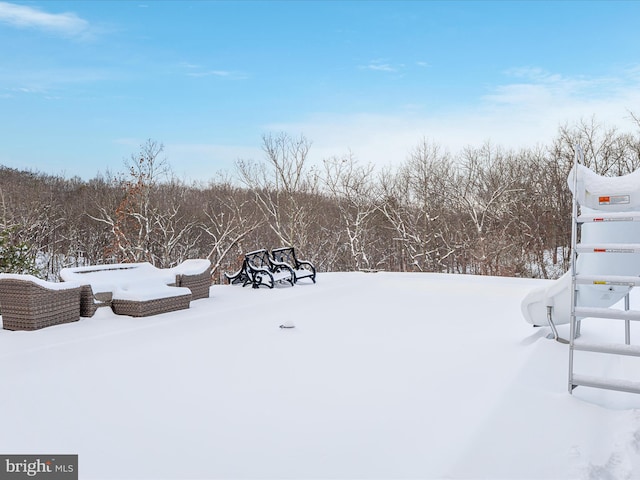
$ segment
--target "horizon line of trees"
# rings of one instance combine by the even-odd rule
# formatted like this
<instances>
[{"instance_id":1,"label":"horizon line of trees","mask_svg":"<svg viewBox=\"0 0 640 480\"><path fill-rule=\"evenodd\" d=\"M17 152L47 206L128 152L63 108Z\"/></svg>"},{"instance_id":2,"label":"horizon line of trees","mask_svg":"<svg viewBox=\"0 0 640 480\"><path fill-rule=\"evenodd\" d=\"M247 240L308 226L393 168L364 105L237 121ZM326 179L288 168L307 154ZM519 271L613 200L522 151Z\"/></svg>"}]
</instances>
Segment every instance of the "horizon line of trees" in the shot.
<instances>
[{"instance_id":1,"label":"horizon line of trees","mask_svg":"<svg viewBox=\"0 0 640 480\"><path fill-rule=\"evenodd\" d=\"M214 282L222 282L223 272L237 270L246 251L294 245L300 257L313 261L319 271L381 270L456 273L521 277L556 278L569 268L571 194L566 179L575 159L575 145L582 145L586 165L601 175L623 175L640 168L640 122L632 115L639 132L625 133L600 125L594 120L561 127L550 145L510 150L487 143L479 147L470 146L455 156L436 143L423 138L401 165L378 170L349 153L325 159L321 166L309 166L310 139L283 133L262 136L263 160L237 160L235 175L221 174L207 182L187 184L173 176L161 143L149 139L127 162L123 173L99 175L88 181L0 167L0 271L29 272L56 281L61 267L88 264L148 261L160 267L172 266L188 258L207 258L212 261Z\"/></svg>"}]
</instances>

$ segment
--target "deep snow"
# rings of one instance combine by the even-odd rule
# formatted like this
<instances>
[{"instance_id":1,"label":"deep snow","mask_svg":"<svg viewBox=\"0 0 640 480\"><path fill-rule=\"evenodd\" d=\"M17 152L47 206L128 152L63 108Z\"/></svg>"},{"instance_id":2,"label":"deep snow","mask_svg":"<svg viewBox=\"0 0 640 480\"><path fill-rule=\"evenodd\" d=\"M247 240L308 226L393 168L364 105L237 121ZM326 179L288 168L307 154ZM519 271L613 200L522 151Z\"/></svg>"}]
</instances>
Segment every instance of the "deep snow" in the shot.
<instances>
[{"instance_id":1,"label":"deep snow","mask_svg":"<svg viewBox=\"0 0 640 480\"><path fill-rule=\"evenodd\" d=\"M519 309L523 297L532 289L550 281L454 275L382 273L319 273L318 283L259 290L228 285L211 287L211 298L193 301L189 310L136 319L115 315L103 307L90 319L33 332L0 331L0 377L4 386L0 398L0 454L78 453L81 479L346 478L503 479L640 478L640 396L578 387L571 396L567 390L568 346L547 339L548 327L535 328L525 322ZM576 368L632 371L636 359L607 359L577 356ZM605 327L595 322L582 328L584 337L603 332ZM294 329L278 328L286 321L294 321ZM558 327L562 336L568 337L568 325ZM632 329L632 342L640 337L640 330Z\"/></svg>"}]
</instances>

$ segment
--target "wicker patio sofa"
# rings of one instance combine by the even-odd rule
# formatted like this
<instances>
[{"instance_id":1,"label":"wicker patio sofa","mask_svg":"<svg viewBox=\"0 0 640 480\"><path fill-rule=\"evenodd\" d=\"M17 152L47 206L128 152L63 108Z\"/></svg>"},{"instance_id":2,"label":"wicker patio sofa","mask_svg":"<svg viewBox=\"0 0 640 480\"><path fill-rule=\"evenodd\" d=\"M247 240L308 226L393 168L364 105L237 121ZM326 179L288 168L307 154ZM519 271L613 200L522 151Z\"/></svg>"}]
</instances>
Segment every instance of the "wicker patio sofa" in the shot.
<instances>
[{"instance_id":1,"label":"wicker patio sofa","mask_svg":"<svg viewBox=\"0 0 640 480\"><path fill-rule=\"evenodd\" d=\"M100 305L110 305L114 311L124 312L123 305L132 301L120 299L115 306L115 292L124 290L129 291L139 291L142 296L146 295L142 290L151 285L156 286L155 291L165 293L167 298L173 297L176 292L171 290L161 289L160 286L183 287L189 289L191 294L190 300L208 298L211 281L211 264L209 260L203 259L189 259L172 268L160 269L147 262L102 265L67 268L61 270L60 275L61 280L76 282L84 286L82 300L83 316L91 316ZM161 302L155 297L151 305L164 305L170 308L173 301ZM147 307L145 312L153 311L153 307Z\"/></svg>"},{"instance_id":2,"label":"wicker patio sofa","mask_svg":"<svg viewBox=\"0 0 640 480\"><path fill-rule=\"evenodd\" d=\"M71 322L78 321L80 317L80 306L81 288L78 284L72 283L65 284L61 283L46 282L31 275L7 274L0 274L0 307L3 329L12 330L35 330L55 325Z\"/></svg>"}]
</instances>

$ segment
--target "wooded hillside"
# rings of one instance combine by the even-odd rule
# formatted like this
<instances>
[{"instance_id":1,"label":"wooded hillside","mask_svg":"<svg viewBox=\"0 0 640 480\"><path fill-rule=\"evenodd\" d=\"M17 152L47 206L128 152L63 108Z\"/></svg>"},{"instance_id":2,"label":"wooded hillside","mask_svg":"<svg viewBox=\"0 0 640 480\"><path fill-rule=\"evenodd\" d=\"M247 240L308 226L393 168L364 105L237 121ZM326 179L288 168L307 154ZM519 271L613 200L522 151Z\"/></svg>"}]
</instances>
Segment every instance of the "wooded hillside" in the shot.
<instances>
[{"instance_id":1,"label":"wooded hillside","mask_svg":"<svg viewBox=\"0 0 640 480\"><path fill-rule=\"evenodd\" d=\"M488 144L468 148L454 156L436 143L422 140L400 166L377 169L351 154L325 159L321 166L308 165L311 140L282 133L263 136L263 159L238 160L235 172L215 175L208 182L188 184L177 179L170 171L170 159L164 158L162 145L150 139L130 158L124 171L84 180L0 167L0 271L25 271L36 262L39 276L55 280L60 268L71 265L147 261L164 268L188 258L209 258L214 266L214 281L221 282L222 272L238 269L244 251L290 245L296 246L300 257L313 261L319 271L383 270L394 271L418 271L554 278L568 269L571 197L566 180L574 159L574 146L579 143L585 151L585 163L602 175L622 175L640 168L640 136L606 128L593 122L582 122L574 126L561 127L552 143L515 151Z\"/></svg>"}]
</instances>

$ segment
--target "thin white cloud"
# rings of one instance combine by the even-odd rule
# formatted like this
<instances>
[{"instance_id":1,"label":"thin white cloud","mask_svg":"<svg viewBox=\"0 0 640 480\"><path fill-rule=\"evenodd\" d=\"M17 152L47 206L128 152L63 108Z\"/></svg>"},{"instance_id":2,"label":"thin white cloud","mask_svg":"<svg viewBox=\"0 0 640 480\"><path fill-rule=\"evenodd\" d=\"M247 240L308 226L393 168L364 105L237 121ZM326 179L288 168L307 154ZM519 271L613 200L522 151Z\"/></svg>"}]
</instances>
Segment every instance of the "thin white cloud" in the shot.
<instances>
[{"instance_id":1,"label":"thin white cloud","mask_svg":"<svg viewBox=\"0 0 640 480\"><path fill-rule=\"evenodd\" d=\"M381 72L395 74L397 78L401 78L407 70L407 65L402 63L392 63L384 59L375 59L377 60L372 60L366 64L362 65L358 65L357 69L377 72ZM410 65L422 68L428 66L425 62L415 62Z\"/></svg>"},{"instance_id":2,"label":"thin white cloud","mask_svg":"<svg viewBox=\"0 0 640 480\"><path fill-rule=\"evenodd\" d=\"M186 69L186 76L197 78L214 77L225 78L235 80L240 80L248 78L247 74L235 71L216 69L207 69L201 65L188 62L181 62L179 66L183 69Z\"/></svg>"},{"instance_id":3,"label":"thin white cloud","mask_svg":"<svg viewBox=\"0 0 640 480\"><path fill-rule=\"evenodd\" d=\"M34 28L52 32L67 36L83 36L88 34L89 30L89 23L75 14L70 12L55 14L45 12L36 8L0 1L0 23L11 25L20 28Z\"/></svg>"},{"instance_id":4,"label":"thin white cloud","mask_svg":"<svg viewBox=\"0 0 640 480\"><path fill-rule=\"evenodd\" d=\"M370 64L360 67L367 70L390 72L395 72L398 70L395 68L388 64L376 63L370 63Z\"/></svg>"},{"instance_id":5,"label":"thin white cloud","mask_svg":"<svg viewBox=\"0 0 640 480\"><path fill-rule=\"evenodd\" d=\"M266 125L265 130L302 133L313 142L312 154L317 161L335 155L343 155L350 149L359 159L379 165L395 164L404 161L422 138L426 138L455 153L470 145L479 146L488 141L497 146L518 149L550 144L557 136L559 127L595 117L596 121L608 127L615 127L624 132L636 132L638 127L630 120L629 110L640 115L640 81L634 68L615 77L569 77L537 69L521 70L515 82L495 86L484 96L467 105L441 109L436 113L425 113L415 108L406 109L401 113L364 113L348 115L317 115L300 122L285 122ZM508 79L516 78L512 71Z\"/></svg>"},{"instance_id":6,"label":"thin white cloud","mask_svg":"<svg viewBox=\"0 0 640 480\"><path fill-rule=\"evenodd\" d=\"M189 62L181 62L179 65L184 68L189 69L200 69L201 67L200 65L191 63Z\"/></svg>"},{"instance_id":7,"label":"thin white cloud","mask_svg":"<svg viewBox=\"0 0 640 480\"><path fill-rule=\"evenodd\" d=\"M209 71L192 72L186 74L189 76L194 77L206 77L210 76L225 77L229 77L233 75L233 73L228 71L216 70L211 70Z\"/></svg>"},{"instance_id":8,"label":"thin white cloud","mask_svg":"<svg viewBox=\"0 0 640 480\"><path fill-rule=\"evenodd\" d=\"M527 66L523 67L516 67L509 69L504 72L507 76L519 78L524 78L532 80L541 81L552 81L562 79L561 75L557 74L553 74L539 67L534 67Z\"/></svg>"},{"instance_id":9,"label":"thin white cloud","mask_svg":"<svg viewBox=\"0 0 640 480\"><path fill-rule=\"evenodd\" d=\"M180 178L190 181L195 180L202 180L207 181L213 178L219 173L225 172L229 173L234 170L236 161L241 158L246 159L263 159L264 153L260 145L260 138L252 139L252 145L235 145L195 143L186 143L169 139L162 142L164 147L163 155L172 167L173 173ZM113 139L112 143L118 148L123 159L129 158L132 153L136 152L145 141L145 138L127 137ZM120 169L120 164L115 164L115 170Z\"/></svg>"},{"instance_id":10,"label":"thin white cloud","mask_svg":"<svg viewBox=\"0 0 640 480\"><path fill-rule=\"evenodd\" d=\"M29 70L28 69L17 71L0 70L0 84L4 84L8 85L7 89L18 94L29 95L47 94L69 85L89 84L111 79L116 78L116 73L108 70L97 68L79 68L70 67L66 68Z\"/></svg>"},{"instance_id":11,"label":"thin white cloud","mask_svg":"<svg viewBox=\"0 0 640 480\"><path fill-rule=\"evenodd\" d=\"M218 173L225 172L229 173L234 171L236 161L241 158L246 159L263 159L264 153L259 144L259 139L255 139L255 145L236 145L185 143L166 142L164 151L176 175L180 178L194 180L208 180L214 178Z\"/></svg>"},{"instance_id":12,"label":"thin white cloud","mask_svg":"<svg viewBox=\"0 0 640 480\"><path fill-rule=\"evenodd\" d=\"M527 111L550 115L563 111L583 112L593 110L588 116L602 114L606 115L608 111L634 107L637 101L640 79L632 74L624 72L617 76L588 77L584 76L570 77L552 73L539 69L528 69L519 71L520 82L499 85L481 99L484 109L506 112Z\"/></svg>"},{"instance_id":13,"label":"thin white cloud","mask_svg":"<svg viewBox=\"0 0 640 480\"><path fill-rule=\"evenodd\" d=\"M370 61L365 65L360 65L358 68L362 70L367 70L383 72L387 72L394 73L398 71L401 65L393 65L385 59L375 59Z\"/></svg>"}]
</instances>

